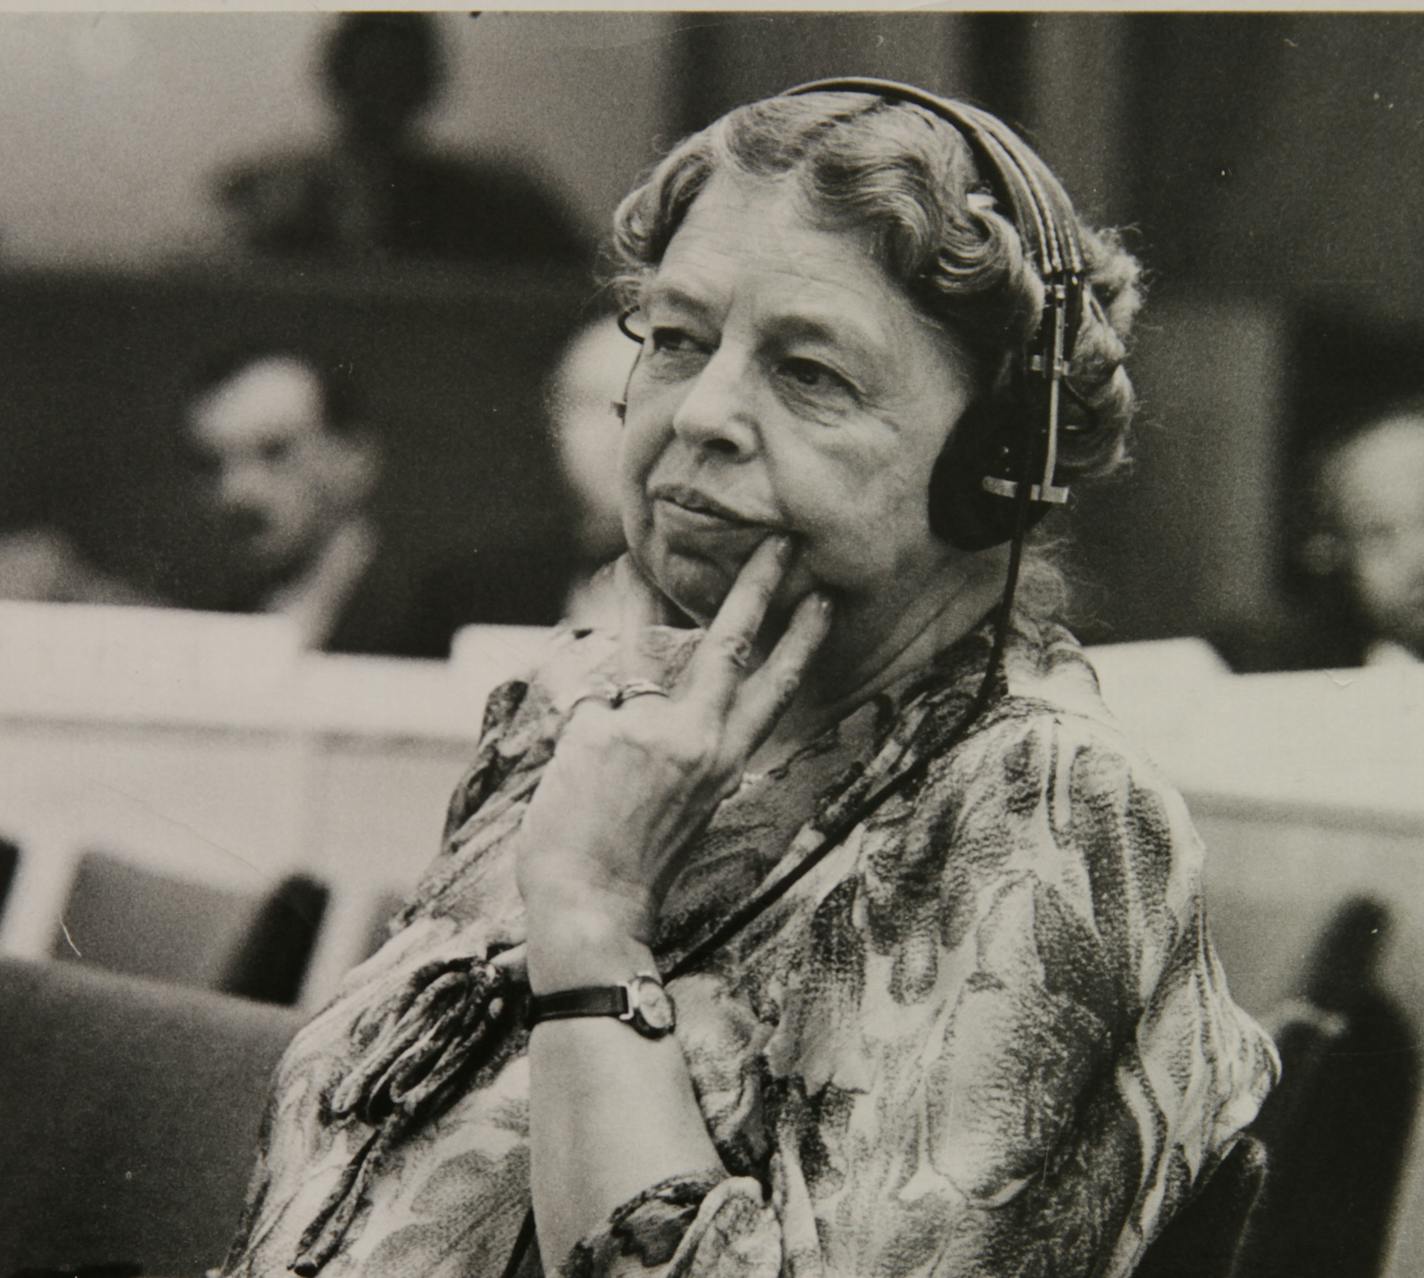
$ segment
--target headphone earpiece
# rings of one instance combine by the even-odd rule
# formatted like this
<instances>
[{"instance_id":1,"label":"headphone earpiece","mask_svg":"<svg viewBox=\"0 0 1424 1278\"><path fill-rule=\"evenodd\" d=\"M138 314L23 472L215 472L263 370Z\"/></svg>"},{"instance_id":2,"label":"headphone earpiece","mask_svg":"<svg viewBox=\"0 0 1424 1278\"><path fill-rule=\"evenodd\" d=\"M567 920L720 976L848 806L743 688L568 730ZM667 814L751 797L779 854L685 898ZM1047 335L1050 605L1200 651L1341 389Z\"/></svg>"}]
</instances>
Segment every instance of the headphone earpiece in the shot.
<instances>
[{"instance_id":1,"label":"headphone earpiece","mask_svg":"<svg viewBox=\"0 0 1424 1278\"><path fill-rule=\"evenodd\" d=\"M1014 501L985 489L985 477L1009 478L1021 472L1024 429L1009 418L1003 406L976 400L961 414L935 461L929 481L929 527L937 537L963 551L981 551L1012 539L1018 519ZM1031 527L1043 518L1051 506L1035 501L1024 514L1024 528Z\"/></svg>"}]
</instances>

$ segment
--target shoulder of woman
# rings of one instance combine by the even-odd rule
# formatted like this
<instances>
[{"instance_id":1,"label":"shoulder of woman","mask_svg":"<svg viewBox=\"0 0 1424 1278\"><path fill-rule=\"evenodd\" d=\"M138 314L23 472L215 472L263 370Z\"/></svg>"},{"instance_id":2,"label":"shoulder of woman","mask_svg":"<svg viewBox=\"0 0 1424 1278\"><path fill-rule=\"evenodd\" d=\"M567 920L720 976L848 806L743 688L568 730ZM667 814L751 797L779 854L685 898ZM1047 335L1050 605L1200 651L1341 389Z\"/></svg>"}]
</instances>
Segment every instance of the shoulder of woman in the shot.
<instances>
[{"instance_id":1,"label":"shoulder of woman","mask_svg":"<svg viewBox=\"0 0 1424 1278\"><path fill-rule=\"evenodd\" d=\"M1021 620L1014 632L1003 659L1004 679L1008 696L1060 708L1109 725L1115 725L1116 721L1103 698L1096 671L1080 642L1067 628L1054 622Z\"/></svg>"},{"instance_id":2,"label":"shoulder of woman","mask_svg":"<svg viewBox=\"0 0 1424 1278\"><path fill-rule=\"evenodd\" d=\"M482 746L494 739L518 738L524 743L513 747L520 752L530 744L523 738L543 732L553 737L575 700L598 686L599 679L611 677L619 655L618 635L603 629L562 624L550 630L529 653L521 674L496 686L487 699L481 734Z\"/></svg>"},{"instance_id":3,"label":"shoulder of woman","mask_svg":"<svg viewBox=\"0 0 1424 1278\"><path fill-rule=\"evenodd\" d=\"M447 832L462 823L512 774L545 764L575 704L586 695L610 695L622 678L620 671L623 656L618 635L607 629L562 625L554 628L531 653L524 673L493 688L486 700L476 757L456 790L447 820ZM701 632L650 627L644 649L648 662L660 662L670 680L687 660Z\"/></svg>"},{"instance_id":4,"label":"shoulder of woman","mask_svg":"<svg viewBox=\"0 0 1424 1278\"><path fill-rule=\"evenodd\" d=\"M1181 794L1144 750L1133 741L1104 708L1072 706L1061 700L1011 694L999 702L954 753L961 756L946 771L945 784L957 790L967 813L984 820L998 819L1089 863L1108 856L1128 859L1131 870L1157 877L1168 872L1199 874L1201 845Z\"/></svg>"},{"instance_id":5,"label":"shoulder of woman","mask_svg":"<svg viewBox=\"0 0 1424 1278\"><path fill-rule=\"evenodd\" d=\"M874 863L894 867L883 872L887 887L918 882L956 917L978 911L1007 891L1033 904L1034 913L1074 918L1116 952L1114 962L1135 966L1145 952L1140 939L1151 936L1147 949L1159 953L1188 927L1201 899L1202 846L1180 794L1105 712L1069 705L1063 699L1010 693L926 776L925 783L891 813L872 839L892 839L895 855L872 855Z\"/></svg>"},{"instance_id":6,"label":"shoulder of woman","mask_svg":"<svg viewBox=\"0 0 1424 1278\"><path fill-rule=\"evenodd\" d=\"M1176 810L1175 819L1187 821L1180 796L1152 758L1125 730L1103 699L1096 672L1076 638L1064 627L1051 623L1030 623L1015 637L1004 656L1004 693L969 731L956 754L963 754L962 765L977 775L1000 764L1012 779L1048 793L1076 780L1120 791L1124 802L1136 791L1151 791Z\"/></svg>"},{"instance_id":7,"label":"shoulder of woman","mask_svg":"<svg viewBox=\"0 0 1424 1278\"><path fill-rule=\"evenodd\" d=\"M561 705L560 689L576 686L604 649L593 632L560 627L551 632L530 655L524 672L495 686L486 696L476 754L452 794L446 820L446 841L514 773L525 767L539 766L548 759L568 708Z\"/></svg>"}]
</instances>

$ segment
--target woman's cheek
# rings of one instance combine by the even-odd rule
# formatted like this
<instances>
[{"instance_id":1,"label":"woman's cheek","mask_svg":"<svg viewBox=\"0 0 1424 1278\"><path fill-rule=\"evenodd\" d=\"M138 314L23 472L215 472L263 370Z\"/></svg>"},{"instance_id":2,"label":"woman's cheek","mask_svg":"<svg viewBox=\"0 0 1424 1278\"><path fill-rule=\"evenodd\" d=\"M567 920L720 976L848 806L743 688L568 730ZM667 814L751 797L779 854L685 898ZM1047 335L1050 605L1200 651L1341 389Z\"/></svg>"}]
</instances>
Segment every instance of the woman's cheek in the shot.
<instances>
[{"instance_id":1,"label":"woman's cheek","mask_svg":"<svg viewBox=\"0 0 1424 1278\"><path fill-rule=\"evenodd\" d=\"M778 586L773 599L773 607L780 606L792 607L818 586L825 585L813 566L806 559L798 557L792 564L791 568Z\"/></svg>"}]
</instances>

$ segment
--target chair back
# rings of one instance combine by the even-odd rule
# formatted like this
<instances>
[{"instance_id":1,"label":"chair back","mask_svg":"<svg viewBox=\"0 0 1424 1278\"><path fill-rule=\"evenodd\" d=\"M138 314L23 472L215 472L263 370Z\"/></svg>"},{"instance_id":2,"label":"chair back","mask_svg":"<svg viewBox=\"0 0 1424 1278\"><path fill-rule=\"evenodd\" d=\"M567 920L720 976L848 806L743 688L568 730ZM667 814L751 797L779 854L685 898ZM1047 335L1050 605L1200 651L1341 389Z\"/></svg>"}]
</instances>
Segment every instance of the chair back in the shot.
<instances>
[{"instance_id":1,"label":"chair back","mask_svg":"<svg viewBox=\"0 0 1424 1278\"><path fill-rule=\"evenodd\" d=\"M89 851L80 859L64 910L51 944L51 958L92 964L119 973L285 1004L296 1003L315 946L327 903L327 887L306 875L290 875L265 893L246 892L180 878L101 852Z\"/></svg>"},{"instance_id":2,"label":"chair back","mask_svg":"<svg viewBox=\"0 0 1424 1278\"><path fill-rule=\"evenodd\" d=\"M291 1009L124 976L87 965L0 958L0 1244L0 1276L25 1268L77 1268L135 1262L147 1273L198 1273L221 1262L244 1200L271 1071L303 1017Z\"/></svg>"},{"instance_id":3,"label":"chair back","mask_svg":"<svg viewBox=\"0 0 1424 1278\"><path fill-rule=\"evenodd\" d=\"M3 921L5 908L11 887L15 877L20 857L20 850L18 844L0 835L0 921Z\"/></svg>"},{"instance_id":4,"label":"chair back","mask_svg":"<svg viewBox=\"0 0 1424 1278\"><path fill-rule=\"evenodd\" d=\"M326 886L308 875L296 874L284 878L261 902L251 922L228 957L215 985L219 991L252 999L286 1005L296 1004L326 912L329 894Z\"/></svg>"},{"instance_id":5,"label":"chair back","mask_svg":"<svg viewBox=\"0 0 1424 1278\"><path fill-rule=\"evenodd\" d=\"M1376 898L1355 896L1342 901L1327 922L1307 964L1299 996L1282 1004L1266 1022L1276 1038L1283 1076L1252 1125L1272 1160L1271 1184L1253 1224L1253 1242L1262 1252L1258 1278L1377 1278L1388 1269L1392 1234L1404 1220L1400 1201L1420 1094L1421 1051L1412 1009L1381 982L1378 970L1392 911Z\"/></svg>"},{"instance_id":6,"label":"chair back","mask_svg":"<svg viewBox=\"0 0 1424 1278\"><path fill-rule=\"evenodd\" d=\"M240 891L176 877L105 852L90 850L81 857L51 943L51 958L95 965L116 973L198 987L215 988L225 957L234 950L254 909L254 898Z\"/></svg>"},{"instance_id":7,"label":"chair back","mask_svg":"<svg viewBox=\"0 0 1424 1278\"><path fill-rule=\"evenodd\" d=\"M1206 1181L1150 1245L1133 1278L1252 1278L1249 1235L1250 1218L1263 1188L1266 1172L1266 1154L1263 1144L1250 1134L1239 1137Z\"/></svg>"}]
</instances>

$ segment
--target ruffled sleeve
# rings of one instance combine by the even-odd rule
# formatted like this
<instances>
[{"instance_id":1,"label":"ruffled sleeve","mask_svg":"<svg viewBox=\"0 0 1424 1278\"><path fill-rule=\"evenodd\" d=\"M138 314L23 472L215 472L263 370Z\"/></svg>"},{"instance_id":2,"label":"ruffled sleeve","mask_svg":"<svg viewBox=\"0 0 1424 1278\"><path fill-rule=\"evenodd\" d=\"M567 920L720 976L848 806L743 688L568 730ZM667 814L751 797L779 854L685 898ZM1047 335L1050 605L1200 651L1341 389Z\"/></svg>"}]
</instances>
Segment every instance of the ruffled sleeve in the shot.
<instances>
[{"instance_id":1,"label":"ruffled sleeve","mask_svg":"<svg viewBox=\"0 0 1424 1278\"><path fill-rule=\"evenodd\" d=\"M827 885L791 924L764 998L771 1029L756 1056L765 1156L753 1166L682 1178L648 1190L577 1247L564 1271L568 1278L675 1275L685 1278L828 1278L832 1275L1128 1274L1150 1240L1255 1114L1278 1070L1270 1039L1232 1003L1207 935L1201 890L1201 846L1180 799L1104 722L1010 700L929 774L916 793L885 805L853 838L854 869Z\"/></svg>"}]
</instances>

